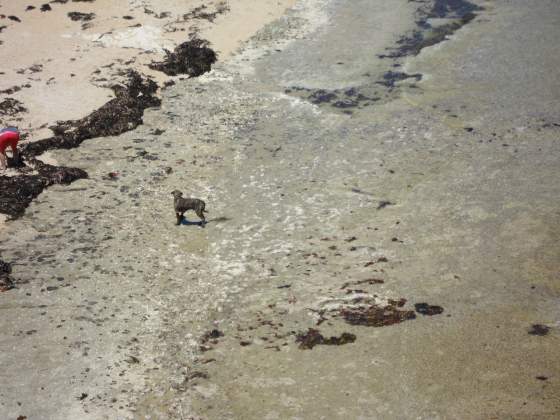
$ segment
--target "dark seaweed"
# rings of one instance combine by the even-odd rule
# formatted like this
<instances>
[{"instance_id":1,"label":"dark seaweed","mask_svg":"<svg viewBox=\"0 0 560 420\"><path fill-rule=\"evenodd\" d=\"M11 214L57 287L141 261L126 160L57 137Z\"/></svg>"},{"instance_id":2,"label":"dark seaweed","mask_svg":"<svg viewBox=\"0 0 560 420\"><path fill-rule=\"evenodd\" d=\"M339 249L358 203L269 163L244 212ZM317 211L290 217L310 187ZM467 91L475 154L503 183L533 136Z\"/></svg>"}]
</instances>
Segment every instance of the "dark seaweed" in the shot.
<instances>
[{"instance_id":1,"label":"dark seaweed","mask_svg":"<svg viewBox=\"0 0 560 420\"><path fill-rule=\"evenodd\" d=\"M23 105L23 103L13 98L5 98L0 104L0 116L13 116L19 113L26 112L28 111Z\"/></svg>"},{"instance_id":2,"label":"dark seaweed","mask_svg":"<svg viewBox=\"0 0 560 420\"><path fill-rule=\"evenodd\" d=\"M74 21L90 21L94 19L95 17L95 13L88 13L74 12L70 12L67 14L70 19Z\"/></svg>"},{"instance_id":3,"label":"dark seaweed","mask_svg":"<svg viewBox=\"0 0 560 420\"><path fill-rule=\"evenodd\" d=\"M12 270L10 264L0 259L0 292L6 291L14 288L14 284L13 280L10 276Z\"/></svg>"},{"instance_id":4,"label":"dark seaweed","mask_svg":"<svg viewBox=\"0 0 560 420\"><path fill-rule=\"evenodd\" d=\"M229 11L229 8L225 2L222 2L217 5L215 12L207 12L207 5L202 5L195 8L188 13L183 15L183 20L197 19L206 20L213 23L217 16L226 12Z\"/></svg>"},{"instance_id":5,"label":"dark seaweed","mask_svg":"<svg viewBox=\"0 0 560 420\"><path fill-rule=\"evenodd\" d=\"M357 107L359 103L355 100L351 99L343 99L341 100L335 101L332 105L333 107L338 108L344 109L349 108Z\"/></svg>"},{"instance_id":6,"label":"dark seaweed","mask_svg":"<svg viewBox=\"0 0 560 420\"><path fill-rule=\"evenodd\" d=\"M212 349L211 343L212 344L217 344L219 338L224 336L223 332L217 329L213 329L213 330L207 332L201 337L200 344L201 342L200 348L199 346L200 351L207 351Z\"/></svg>"},{"instance_id":7,"label":"dark seaweed","mask_svg":"<svg viewBox=\"0 0 560 420\"><path fill-rule=\"evenodd\" d=\"M419 82L422 78L422 75L418 73L412 74L408 74L403 72L399 72L387 71L383 76L383 81L379 81L375 83L391 88L394 88L396 83L400 81L412 78Z\"/></svg>"},{"instance_id":8,"label":"dark seaweed","mask_svg":"<svg viewBox=\"0 0 560 420\"><path fill-rule=\"evenodd\" d=\"M417 312L423 315L427 315L430 316L440 314L443 312L443 308L441 306L433 305L429 305L426 303L418 303L414 305L415 307L416 312Z\"/></svg>"},{"instance_id":9,"label":"dark seaweed","mask_svg":"<svg viewBox=\"0 0 560 420\"><path fill-rule=\"evenodd\" d=\"M462 0L436 0L430 12L429 13L428 18L461 18L466 15L471 14L477 11L483 10L482 7L476 5L468 1Z\"/></svg>"},{"instance_id":10,"label":"dark seaweed","mask_svg":"<svg viewBox=\"0 0 560 420\"><path fill-rule=\"evenodd\" d=\"M23 89L21 88L29 88L32 86L28 83L27 83L20 86L13 86L11 87L0 91L0 94L5 94L9 95L19 91Z\"/></svg>"},{"instance_id":11,"label":"dark seaweed","mask_svg":"<svg viewBox=\"0 0 560 420\"><path fill-rule=\"evenodd\" d=\"M358 88L352 87L344 90L338 89L334 90L316 89L312 89L296 86L292 86L288 89L285 89L285 93L299 96L303 96L313 104L319 105L328 103L333 107L342 110L343 113L351 113L350 108L358 108L362 106L366 106L380 99L381 98L367 96L359 92Z\"/></svg>"},{"instance_id":12,"label":"dark seaweed","mask_svg":"<svg viewBox=\"0 0 560 420\"><path fill-rule=\"evenodd\" d=\"M80 169L49 165L38 160L31 158L27 161L32 164L38 173L33 175L0 176L0 212L15 218L22 216L30 202L35 198L46 188L55 184L63 184L67 185L78 179L87 178L87 173Z\"/></svg>"},{"instance_id":13,"label":"dark seaweed","mask_svg":"<svg viewBox=\"0 0 560 420\"><path fill-rule=\"evenodd\" d=\"M224 336L223 332L217 329L213 329L213 330L206 332L202 337L200 342L205 343L211 340L215 340L216 339Z\"/></svg>"},{"instance_id":14,"label":"dark seaweed","mask_svg":"<svg viewBox=\"0 0 560 420\"><path fill-rule=\"evenodd\" d=\"M337 97L335 93L331 92L321 89L314 91L309 97L309 99L312 103L317 104L328 102L330 102Z\"/></svg>"},{"instance_id":15,"label":"dark seaweed","mask_svg":"<svg viewBox=\"0 0 560 420\"><path fill-rule=\"evenodd\" d=\"M365 284L373 285L374 284L383 284L384 282L385 281L381 279L372 278L368 279L356 281L346 282L341 286L341 289L344 289L350 286Z\"/></svg>"},{"instance_id":16,"label":"dark seaweed","mask_svg":"<svg viewBox=\"0 0 560 420\"><path fill-rule=\"evenodd\" d=\"M167 57L161 62L153 62L148 66L155 70L161 71L168 75L173 76L180 74L186 74L192 77L196 77L211 70L211 66L217 61L217 55L209 46L208 40L194 39L193 40L185 42L177 46L173 52L166 51Z\"/></svg>"},{"instance_id":17,"label":"dark seaweed","mask_svg":"<svg viewBox=\"0 0 560 420\"><path fill-rule=\"evenodd\" d=\"M528 333L531 335L542 336L544 336L548 334L551 328L547 326L542 324L533 324L530 329Z\"/></svg>"},{"instance_id":18,"label":"dark seaweed","mask_svg":"<svg viewBox=\"0 0 560 420\"><path fill-rule=\"evenodd\" d=\"M413 311L397 309L396 305L389 304L385 307L374 305L367 307L355 309L344 309L340 310L340 315L344 318L346 322L352 325L357 325L377 327L387 326L403 322L407 320L415 319L416 315Z\"/></svg>"},{"instance_id":19,"label":"dark seaweed","mask_svg":"<svg viewBox=\"0 0 560 420\"><path fill-rule=\"evenodd\" d=\"M312 349L316 345L342 345L355 342L356 338L355 334L347 333L342 333L340 337L333 336L329 338L325 338L317 329L309 328L307 332L296 334L296 341L299 345L299 349Z\"/></svg>"},{"instance_id":20,"label":"dark seaweed","mask_svg":"<svg viewBox=\"0 0 560 420\"><path fill-rule=\"evenodd\" d=\"M485 9L465 0L436 0L430 10L420 8L418 12L420 17L417 22L419 29L415 30L409 35L403 37L396 43L400 45L388 54L380 55L380 58L395 58L418 55L422 49L440 43L459 29L473 20L477 15L474 13ZM432 27L426 20L430 18L441 18L456 19L456 21L451 23L436 27Z\"/></svg>"},{"instance_id":21,"label":"dark seaweed","mask_svg":"<svg viewBox=\"0 0 560 420\"><path fill-rule=\"evenodd\" d=\"M378 206L377 209L378 210L382 209L390 205L394 205L394 203L389 201L380 201Z\"/></svg>"}]
</instances>

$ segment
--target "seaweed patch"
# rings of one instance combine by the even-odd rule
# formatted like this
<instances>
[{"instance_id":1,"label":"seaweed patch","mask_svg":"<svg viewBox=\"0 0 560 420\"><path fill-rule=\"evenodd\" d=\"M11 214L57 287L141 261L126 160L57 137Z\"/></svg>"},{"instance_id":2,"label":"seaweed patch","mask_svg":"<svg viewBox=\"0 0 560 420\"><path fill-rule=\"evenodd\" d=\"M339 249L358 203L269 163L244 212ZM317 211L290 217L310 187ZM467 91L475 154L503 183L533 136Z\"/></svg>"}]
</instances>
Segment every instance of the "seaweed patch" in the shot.
<instances>
[{"instance_id":1,"label":"seaweed patch","mask_svg":"<svg viewBox=\"0 0 560 420\"><path fill-rule=\"evenodd\" d=\"M412 74L408 74L403 72L399 72L387 71L383 76L383 80L375 83L385 86L389 88L394 88L396 83L405 80L410 79L414 79L419 82L422 78L422 75L418 73Z\"/></svg>"},{"instance_id":2,"label":"seaweed patch","mask_svg":"<svg viewBox=\"0 0 560 420\"><path fill-rule=\"evenodd\" d=\"M152 69L163 72L168 75L173 76L180 74L186 74L192 77L197 77L211 70L211 66L217 61L217 55L209 46L209 42L205 40L195 38L190 41L185 42L177 46L173 52L166 51L166 56L164 60L160 62L153 62L148 66Z\"/></svg>"},{"instance_id":3,"label":"seaweed patch","mask_svg":"<svg viewBox=\"0 0 560 420\"><path fill-rule=\"evenodd\" d=\"M215 11L211 12L208 9L206 5L202 5L195 8L188 13L184 14L183 17L184 20L189 20L193 19L206 20L213 23L217 16L226 12L230 10L226 2L222 1L216 5Z\"/></svg>"},{"instance_id":4,"label":"seaweed patch","mask_svg":"<svg viewBox=\"0 0 560 420\"><path fill-rule=\"evenodd\" d=\"M27 161L38 174L29 175L25 174L14 176L0 176L0 212L8 215L14 218L21 217L32 200L38 196L45 188L55 184L62 184L67 185L78 179L87 178L87 173L79 168L70 168L50 165L32 158Z\"/></svg>"},{"instance_id":5,"label":"seaweed patch","mask_svg":"<svg viewBox=\"0 0 560 420\"><path fill-rule=\"evenodd\" d=\"M331 92L321 89L315 91L308 97L311 102L315 104L319 104L323 103L330 102L338 96L335 93Z\"/></svg>"},{"instance_id":6,"label":"seaweed patch","mask_svg":"<svg viewBox=\"0 0 560 420\"><path fill-rule=\"evenodd\" d=\"M347 113L353 108L361 108L379 100L380 100L377 90L373 96L361 93L354 87L342 90L342 89L329 90L323 89L311 89L297 86L293 86L284 90L284 93L293 95L307 100L316 105L328 104L335 108L342 110L342 112Z\"/></svg>"},{"instance_id":7,"label":"seaweed patch","mask_svg":"<svg viewBox=\"0 0 560 420\"><path fill-rule=\"evenodd\" d=\"M341 287L341 289L345 289L349 286L352 286L366 284L370 285L377 284L383 284L385 280L374 278L370 278L368 279L363 280L348 282L344 283Z\"/></svg>"},{"instance_id":8,"label":"seaweed patch","mask_svg":"<svg viewBox=\"0 0 560 420\"><path fill-rule=\"evenodd\" d=\"M83 21L85 22L93 20L95 18L95 14L93 13L70 12L69 12L67 15L72 21Z\"/></svg>"},{"instance_id":9,"label":"seaweed patch","mask_svg":"<svg viewBox=\"0 0 560 420\"><path fill-rule=\"evenodd\" d=\"M356 338L355 334L347 333L342 333L339 337L333 336L329 338L325 338L317 329L309 328L307 332L297 334L295 341L300 344L297 346L301 349L312 349L316 345L342 345L355 342Z\"/></svg>"},{"instance_id":10,"label":"seaweed patch","mask_svg":"<svg viewBox=\"0 0 560 420\"><path fill-rule=\"evenodd\" d=\"M466 0L436 0L430 8L420 7L417 13L418 17L417 22L418 28L408 35L402 37L397 41L398 47L392 49L391 53L379 55L380 58L397 58L417 55L425 48L439 43L476 18L475 12L485 10L480 6L476 5ZM437 26L432 26L427 20L433 18L444 19L448 19L452 22Z\"/></svg>"},{"instance_id":11,"label":"seaweed patch","mask_svg":"<svg viewBox=\"0 0 560 420\"><path fill-rule=\"evenodd\" d=\"M5 117L12 117L19 113L27 112L27 109L23 105L23 103L13 98L7 98L0 102L0 116Z\"/></svg>"},{"instance_id":12,"label":"seaweed patch","mask_svg":"<svg viewBox=\"0 0 560 420\"><path fill-rule=\"evenodd\" d=\"M201 345L200 345L199 349L204 352L212 349L211 345L215 345L218 344L218 339L224 336L223 332L217 329L213 329L213 330L207 332L202 336L200 341Z\"/></svg>"},{"instance_id":13,"label":"seaweed patch","mask_svg":"<svg viewBox=\"0 0 560 420\"><path fill-rule=\"evenodd\" d=\"M477 5L465 0L435 0L434 4L428 15L429 18L461 18L466 15L471 14L477 11L483 10L483 8Z\"/></svg>"},{"instance_id":14,"label":"seaweed patch","mask_svg":"<svg viewBox=\"0 0 560 420\"><path fill-rule=\"evenodd\" d=\"M351 309L341 309L340 314L346 322L352 325L356 325L376 327L382 327L391 325L414 319L416 318L414 311L406 310L401 310L396 307L399 305L389 304L385 306L373 305L366 307Z\"/></svg>"},{"instance_id":15,"label":"seaweed patch","mask_svg":"<svg viewBox=\"0 0 560 420\"><path fill-rule=\"evenodd\" d=\"M548 335L549 331L550 331L550 327L547 326L542 324L533 324L530 329L528 333L531 335L539 336L543 336Z\"/></svg>"},{"instance_id":16,"label":"seaweed patch","mask_svg":"<svg viewBox=\"0 0 560 420\"><path fill-rule=\"evenodd\" d=\"M430 316L439 314L443 313L443 308L440 306L434 305L430 305L426 303L418 303L414 305L415 307L416 312L421 314Z\"/></svg>"},{"instance_id":17,"label":"seaweed patch","mask_svg":"<svg viewBox=\"0 0 560 420\"><path fill-rule=\"evenodd\" d=\"M0 259L0 293L14 288L14 284L13 280L10 276L11 272L11 265L8 263Z\"/></svg>"}]
</instances>

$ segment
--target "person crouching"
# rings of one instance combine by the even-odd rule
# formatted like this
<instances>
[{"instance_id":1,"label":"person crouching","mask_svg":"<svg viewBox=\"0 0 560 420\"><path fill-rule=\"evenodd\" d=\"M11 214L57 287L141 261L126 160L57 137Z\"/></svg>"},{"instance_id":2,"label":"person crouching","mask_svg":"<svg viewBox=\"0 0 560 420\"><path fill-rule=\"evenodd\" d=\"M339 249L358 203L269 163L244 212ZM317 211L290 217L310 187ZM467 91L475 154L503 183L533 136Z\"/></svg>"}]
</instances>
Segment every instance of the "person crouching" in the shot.
<instances>
[{"instance_id":1,"label":"person crouching","mask_svg":"<svg viewBox=\"0 0 560 420\"><path fill-rule=\"evenodd\" d=\"M6 153L6 149L10 146L12 150L12 154L14 162L19 162L19 154L18 150L17 145L20 139L20 135L18 129L14 127L8 127L0 130L0 170L5 170L8 166L8 161Z\"/></svg>"}]
</instances>

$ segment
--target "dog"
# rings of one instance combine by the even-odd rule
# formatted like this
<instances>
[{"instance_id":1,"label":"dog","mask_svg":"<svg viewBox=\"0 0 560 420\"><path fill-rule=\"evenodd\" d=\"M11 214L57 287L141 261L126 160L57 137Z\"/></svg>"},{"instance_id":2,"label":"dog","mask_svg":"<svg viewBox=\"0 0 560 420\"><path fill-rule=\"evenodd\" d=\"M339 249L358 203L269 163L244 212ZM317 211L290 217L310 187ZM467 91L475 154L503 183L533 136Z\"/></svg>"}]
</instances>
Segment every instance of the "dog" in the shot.
<instances>
[{"instance_id":1,"label":"dog","mask_svg":"<svg viewBox=\"0 0 560 420\"><path fill-rule=\"evenodd\" d=\"M197 215L201 220L202 226L206 223L206 220L204 214L206 212L205 207L205 202L202 200L194 198L182 198L183 192L175 190L171 193L174 197L174 209L176 214L177 220L176 224L180 225L184 217L184 213L189 210L194 210Z\"/></svg>"}]
</instances>

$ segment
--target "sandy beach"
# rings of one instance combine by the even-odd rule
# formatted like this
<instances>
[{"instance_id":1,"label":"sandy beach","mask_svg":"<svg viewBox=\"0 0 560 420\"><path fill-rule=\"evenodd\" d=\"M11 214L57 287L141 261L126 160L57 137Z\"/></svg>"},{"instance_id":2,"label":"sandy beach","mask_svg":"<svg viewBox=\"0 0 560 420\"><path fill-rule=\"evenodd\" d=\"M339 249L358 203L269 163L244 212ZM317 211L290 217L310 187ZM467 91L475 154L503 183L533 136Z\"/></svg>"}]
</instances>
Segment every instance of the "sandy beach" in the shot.
<instances>
[{"instance_id":1,"label":"sandy beach","mask_svg":"<svg viewBox=\"0 0 560 420\"><path fill-rule=\"evenodd\" d=\"M172 50L176 45L189 39L191 33L209 41L221 60L225 60L261 27L279 17L295 0L265 0L261 1L241 0L207 2L194 0L178 1L130 1L118 2L103 0L75 2L70 0L66 2L7 2L0 7L2 31L0 35L0 55L10 58L3 62L0 83L0 101L10 97L20 102L25 111L14 115L0 116L0 125L17 125L24 133L28 142L52 135L47 127L59 120L80 119L106 102L114 95L107 87L122 80L122 70L132 68L155 79L162 86L167 77L162 73L148 69L149 62L162 60L164 49ZM19 20L11 20L7 16L14 16Z\"/></svg>"},{"instance_id":2,"label":"sandy beach","mask_svg":"<svg viewBox=\"0 0 560 420\"><path fill-rule=\"evenodd\" d=\"M83 141L78 147L51 149L46 157L80 174L69 182L52 182L0 230L0 391L0 418L29 419L557 419L560 413L559 216L560 103L558 1L372 0L300 0L293 3L239 2L212 3L196 11L201 3L168 2L130 1L122 10L100 1L52 3L50 12L3 5L2 49L25 19L63 19L56 40L72 49L64 63L82 62L82 76L57 75L52 50L46 47L5 72L1 87L35 83L10 95L43 115L33 122L28 111L2 123L18 123L29 128L31 142L50 134L40 127L60 119L83 116L109 98L104 84L120 78L117 69L131 66L164 85L166 78L146 67L194 29L219 52L219 60L198 77L174 76L175 83L157 91L156 106L141 107L143 124ZM60 108L43 110L30 89L55 89L79 77L91 103L67 114ZM191 211L177 226L171 191L177 189L206 202L206 225ZM92 28L67 18L71 11L96 14ZM80 103L80 92L70 87L63 103ZM17 69L43 64L40 72L19 74ZM60 168L36 167L58 180Z\"/></svg>"}]
</instances>

